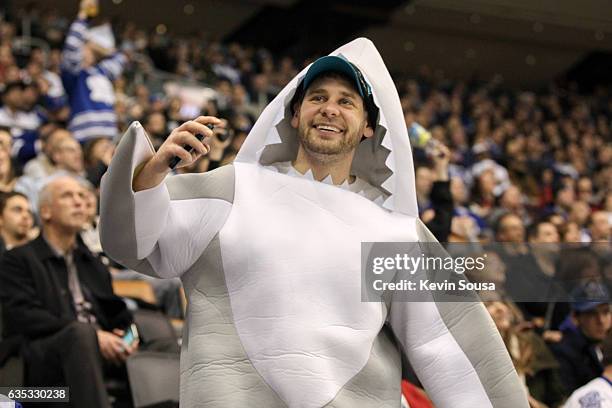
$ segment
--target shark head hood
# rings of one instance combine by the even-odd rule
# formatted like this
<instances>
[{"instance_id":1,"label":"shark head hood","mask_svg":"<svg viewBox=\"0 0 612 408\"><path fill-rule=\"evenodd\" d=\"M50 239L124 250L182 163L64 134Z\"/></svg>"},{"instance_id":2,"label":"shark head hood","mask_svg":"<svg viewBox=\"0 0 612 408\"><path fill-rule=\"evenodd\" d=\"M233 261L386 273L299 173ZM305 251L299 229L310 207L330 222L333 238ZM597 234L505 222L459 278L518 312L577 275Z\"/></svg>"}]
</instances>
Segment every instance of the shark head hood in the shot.
<instances>
[{"instance_id":1,"label":"shark head hood","mask_svg":"<svg viewBox=\"0 0 612 408\"><path fill-rule=\"evenodd\" d=\"M354 66L365 81L363 87L358 85L359 92L371 92L365 97L371 97L378 111L374 136L361 142L358 147L352 163L351 174L361 178L388 195L382 205L387 210L417 217L418 215L412 154L402 109L395 85L378 51L372 42L365 38L358 38L332 52L330 56L340 57ZM299 144L297 132L290 124L292 116L291 102L299 87L313 74L309 70L312 64L300 72L276 97L264 110L246 139L236 159L237 162L254 163L265 166L280 162L293 161L296 157Z\"/></svg>"}]
</instances>

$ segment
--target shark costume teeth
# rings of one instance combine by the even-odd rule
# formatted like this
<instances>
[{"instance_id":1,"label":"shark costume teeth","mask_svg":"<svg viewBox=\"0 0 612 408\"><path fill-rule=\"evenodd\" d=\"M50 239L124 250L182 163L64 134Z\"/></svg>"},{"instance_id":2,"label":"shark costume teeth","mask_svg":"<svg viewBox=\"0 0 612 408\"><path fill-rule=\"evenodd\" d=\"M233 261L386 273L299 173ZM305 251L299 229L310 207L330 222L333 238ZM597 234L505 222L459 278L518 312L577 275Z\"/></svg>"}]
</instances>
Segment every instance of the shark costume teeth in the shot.
<instances>
[{"instance_id":1,"label":"shark costume teeth","mask_svg":"<svg viewBox=\"0 0 612 408\"><path fill-rule=\"evenodd\" d=\"M369 40L360 38L333 52L359 67L371 87L380 114L374 137L360 143L351 170L357 181L340 188L315 180L311 171L301 176L291 165L299 147L295 131L290 125L289 103L306 70L301 72L261 114L233 164L207 173L172 176L155 188L134 193L131 186L135 169L155 153L141 125L135 122L127 131L102 182L100 230L103 246L108 255L122 264L155 277L181 277L189 302L181 354L181 406L216 408L243 406L274 408L396 408L400 405L401 353L405 353L437 408L527 408L527 398L503 343L484 307L479 303L443 303L434 301L377 303L361 301L361 242L436 242L418 217L411 150L396 89L378 51Z\"/></svg>"},{"instance_id":2,"label":"shark costume teeth","mask_svg":"<svg viewBox=\"0 0 612 408\"><path fill-rule=\"evenodd\" d=\"M379 53L371 42L364 38L359 38L335 50L330 55L342 57L356 65L372 88L374 101L379 108L379 117L374 137L361 142L356 152L352 174L363 179L375 187L383 189L389 196L382 205L388 210L418 217L418 212L415 193L414 168L409 140L398 95L394 84ZM264 110L254 126L236 158L236 162L256 162L265 166L273 163L293 160L297 152L297 132L290 125L291 114L289 103L299 85L307 73L310 66L303 69L277 96ZM402 157L401 162L396 164L395 156ZM392 176L397 173L401 174L400 179Z\"/></svg>"},{"instance_id":3,"label":"shark costume teeth","mask_svg":"<svg viewBox=\"0 0 612 408\"><path fill-rule=\"evenodd\" d=\"M324 183L330 185L334 185L331 175L329 175L321 181Z\"/></svg>"}]
</instances>

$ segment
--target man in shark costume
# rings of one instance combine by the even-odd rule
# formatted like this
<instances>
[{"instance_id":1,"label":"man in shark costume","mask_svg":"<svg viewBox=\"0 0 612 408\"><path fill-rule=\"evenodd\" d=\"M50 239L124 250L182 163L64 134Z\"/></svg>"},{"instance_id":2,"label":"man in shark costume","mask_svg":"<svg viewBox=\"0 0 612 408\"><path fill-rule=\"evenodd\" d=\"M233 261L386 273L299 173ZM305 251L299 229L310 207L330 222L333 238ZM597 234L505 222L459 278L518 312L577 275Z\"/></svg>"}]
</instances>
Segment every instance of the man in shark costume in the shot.
<instances>
[{"instance_id":1,"label":"man in shark costume","mask_svg":"<svg viewBox=\"0 0 612 408\"><path fill-rule=\"evenodd\" d=\"M353 159L350 180L325 177L295 168L297 155L303 153L295 128L302 129L301 112L292 113L290 101L307 74L308 68L295 77L266 108L246 140L233 165L205 173L169 177L145 189L132 187L142 167L165 148L156 153L139 123L133 123L121 141L102 185L101 218L102 244L109 255L123 264L146 274L167 278L181 276L189 302L181 354L181 407L298 407L373 408L400 407L401 353L405 353L437 408L528 407L525 393L494 325L481 303L395 302L361 302L360 242L400 242L435 241L418 218L411 150L397 92L383 61L372 42L361 37L331 53L355 65L344 62L345 82L365 99L369 90L379 111L375 129L368 130L361 112L363 136ZM318 117L331 122L341 104L361 104L363 100L334 99L324 96L311 99L322 106ZM335 129L316 128L320 138L332 138ZM329 58L325 64L316 63L310 77L329 68Z\"/></svg>"}]
</instances>

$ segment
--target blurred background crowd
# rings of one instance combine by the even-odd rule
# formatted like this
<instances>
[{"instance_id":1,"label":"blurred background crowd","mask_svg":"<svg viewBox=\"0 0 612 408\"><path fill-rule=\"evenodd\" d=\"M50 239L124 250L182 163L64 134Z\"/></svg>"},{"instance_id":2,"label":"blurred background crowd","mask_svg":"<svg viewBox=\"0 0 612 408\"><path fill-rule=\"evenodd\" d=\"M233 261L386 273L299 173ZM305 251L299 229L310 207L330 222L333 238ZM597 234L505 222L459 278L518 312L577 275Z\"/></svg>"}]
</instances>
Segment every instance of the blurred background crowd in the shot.
<instances>
[{"instance_id":1,"label":"blurred background crowd","mask_svg":"<svg viewBox=\"0 0 612 408\"><path fill-rule=\"evenodd\" d=\"M217 131L210 154L178 172L202 173L231 163L262 110L300 70L317 55L297 59L244 43L218 41L204 31L189 35L174 35L171 27L144 28L125 17L90 34L90 27L101 22L94 2L84 1L77 15L63 15L53 8L32 6L0 10L0 193L0 253L25 244L36 237L41 227L39 209L40 191L54 176L71 174L84 185L83 203L87 216L79 237L93 254L99 255L116 280L146 280L105 258L97 236L97 203L100 181L112 157L116 143L132 121L140 121L157 148L180 123L200 115L215 115L228 121L226 129ZM484 245L494 242L549 244L601 244L610 247L612 219L612 87L604 83L585 89L570 81L555 81L530 89L510 86L498 77L488 80L450 78L424 64L411 72L392 70L408 129L417 123L448 152L438 156L418 147L414 149L417 195L420 215L427 224L443 218L442 227L433 230L440 241ZM584 292L597 291L601 301L575 301L556 309L547 302L514 304L512 296L526 289L524 285L506 287L507 296L487 301L487 306L530 393L531 407L559 407L578 388L610 371L612 360L609 339L612 318L607 300L610 285L604 274L611 258L580 247L575 254L587 263L596 258L597 278L594 285L577 288ZM147 281L153 288L153 297L128 299L128 309L135 310L147 303L154 304L180 328L184 305L180 282ZM515 267L516 253L494 255L504 282L521 279ZM420 391L404 388L407 404L427 406L426 398L415 397ZM538 270L543 278L554 276L545 265L538 257Z\"/></svg>"}]
</instances>

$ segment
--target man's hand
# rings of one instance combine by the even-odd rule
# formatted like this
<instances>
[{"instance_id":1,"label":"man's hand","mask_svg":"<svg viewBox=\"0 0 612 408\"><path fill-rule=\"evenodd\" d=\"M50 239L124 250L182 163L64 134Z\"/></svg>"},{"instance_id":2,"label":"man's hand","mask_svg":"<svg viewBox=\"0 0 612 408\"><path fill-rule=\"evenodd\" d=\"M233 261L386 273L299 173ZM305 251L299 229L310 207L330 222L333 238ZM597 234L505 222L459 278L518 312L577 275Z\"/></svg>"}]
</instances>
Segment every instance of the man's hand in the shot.
<instances>
[{"instance_id":1,"label":"man's hand","mask_svg":"<svg viewBox=\"0 0 612 408\"><path fill-rule=\"evenodd\" d=\"M434 165L434 173L437 181L448 181L449 179L448 171L450 159L450 151L442 142L437 142L434 146L431 153L431 159Z\"/></svg>"},{"instance_id":2,"label":"man's hand","mask_svg":"<svg viewBox=\"0 0 612 408\"><path fill-rule=\"evenodd\" d=\"M123 342L125 346L125 353L127 354L126 357L133 354L134 352L138 350L139 346L139 340L137 339L130 344ZM113 329L112 333L118 336L119 336L122 340L125 335L126 334L124 330L117 329Z\"/></svg>"},{"instance_id":3,"label":"man's hand","mask_svg":"<svg viewBox=\"0 0 612 408\"><path fill-rule=\"evenodd\" d=\"M210 149L209 142L213 135L213 131L209 129L206 125L211 124L215 126L224 126L223 122L218 118L207 116L201 116L196 119L184 123L173 131L152 158L147 161L140 169L136 171L133 182L133 189L135 192L153 188L161 183L170 170L169 163L176 155L182 160L176 168L185 166L190 164L201 156L207 154ZM194 148L191 153L186 151L182 146L190 146ZM204 139L200 141L196 138L196 134L204 135Z\"/></svg>"},{"instance_id":4,"label":"man's hand","mask_svg":"<svg viewBox=\"0 0 612 408\"><path fill-rule=\"evenodd\" d=\"M530 408L547 408L549 407L545 404L537 400L530 395L528 395L528 400Z\"/></svg>"},{"instance_id":5,"label":"man's hand","mask_svg":"<svg viewBox=\"0 0 612 408\"><path fill-rule=\"evenodd\" d=\"M39 89L41 95L47 95L50 88L50 84L49 83L44 77L40 76L34 79Z\"/></svg>"},{"instance_id":6,"label":"man's hand","mask_svg":"<svg viewBox=\"0 0 612 408\"><path fill-rule=\"evenodd\" d=\"M551 330L547 330L542 333L542 337L545 342L550 343L557 343L561 341L563 337L563 336L562 332L558 331Z\"/></svg>"},{"instance_id":7,"label":"man's hand","mask_svg":"<svg viewBox=\"0 0 612 408\"><path fill-rule=\"evenodd\" d=\"M101 353L106 360L118 365L122 363L139 347L137 342L131 345L126 344L118 334L102 330L97 330L97 334L98 342Z\"/></svg>"},{"instance_id":8,"label":"man's hand","mask_svg":"<svg viewBox=\"0 0 612 408\"><path fill-rule=\"evenodd\" d=\"M103 143L103 144L102 148L101 146L102 152L100 156L100 160L108 167L110 164L115 151L115 145L111 143L111 142L107 140L102 141L98 143Z\"/></svg>"},{"instance_id":9,"label":"man's hand","mask_svg":"<svg viewBox=\"0 0 612 408\"><path fill-rule=\"evenodd\" d=\"M84 19L88 17L94 17L98 12L98 0L81 0L78 14L79 18Z\"/></svg>"}]
</instances>

